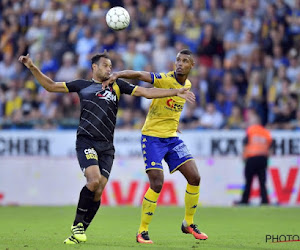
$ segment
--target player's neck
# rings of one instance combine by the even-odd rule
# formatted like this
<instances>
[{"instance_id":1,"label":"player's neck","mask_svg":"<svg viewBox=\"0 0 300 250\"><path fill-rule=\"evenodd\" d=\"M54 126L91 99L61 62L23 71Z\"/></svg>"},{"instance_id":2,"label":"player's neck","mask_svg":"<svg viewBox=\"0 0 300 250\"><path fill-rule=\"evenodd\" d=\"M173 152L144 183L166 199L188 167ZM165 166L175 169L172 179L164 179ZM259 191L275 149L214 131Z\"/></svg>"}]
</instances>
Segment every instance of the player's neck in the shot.
<instances>
[{"instance_id":1,"label":"player's neck","mask_svg":"<svg viewBox=\"0 0 300 250\"><path fill-rule=\"evenodd\" d=\"M176 79L180 84L184 85L187 78L187 75L179 74L178 75L175 71L175 75Z\"/></svg>"},{"instance_id":2,"label":"player's neck","mask_svg":"<svg viewBox=\"0 0 300 250\"><path fill-rule=\"evenodd\" d=\"M102 83L103 80L96 77L92 77L92 80L97 83Z\"/></svg>"}]
</instances>

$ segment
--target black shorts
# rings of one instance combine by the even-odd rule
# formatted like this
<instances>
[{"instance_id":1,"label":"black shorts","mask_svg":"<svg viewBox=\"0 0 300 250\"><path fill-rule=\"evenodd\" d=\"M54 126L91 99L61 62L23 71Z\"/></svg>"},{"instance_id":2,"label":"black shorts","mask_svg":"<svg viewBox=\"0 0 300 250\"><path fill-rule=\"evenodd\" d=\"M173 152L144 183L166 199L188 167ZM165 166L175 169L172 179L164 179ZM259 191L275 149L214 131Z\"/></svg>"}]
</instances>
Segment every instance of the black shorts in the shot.
<instances>
[{"instance_id":1,"label":"black shorts","mask_svg":"<svg viewBox=\"0 0 300 250\"><path fill-rule=\"evenodd\" d=\"M84 136L78 136L76 142L76 149L78 161L81 168L84 173L86 168L92 165L98 165L102 176L106 177L108 179L110 174L114 158L115 149L113 143L111 142L96 141L91 139Z\"/></svg>"}]
</instances>

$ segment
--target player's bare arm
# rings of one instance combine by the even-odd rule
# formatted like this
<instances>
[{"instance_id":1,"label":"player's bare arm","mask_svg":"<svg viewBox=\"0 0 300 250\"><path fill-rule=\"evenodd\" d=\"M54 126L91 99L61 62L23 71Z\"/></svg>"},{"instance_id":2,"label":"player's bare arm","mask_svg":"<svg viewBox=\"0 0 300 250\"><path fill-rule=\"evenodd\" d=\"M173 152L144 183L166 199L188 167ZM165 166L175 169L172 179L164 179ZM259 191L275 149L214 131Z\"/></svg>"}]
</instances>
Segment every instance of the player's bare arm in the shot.
<instances>
[{"instance_id":1,"label":"player's bare arm","mask_svg":"<svg viewBox=\"0 0 300 250\"><path fill-rule=\"evenodd\" d=\"M68 92L68 91L65 86L65 83L59 82L55 82L40 71L38 67L34 64L32 60L29 56L29 54L25 55L27 56L20 56L18 60L22 63L30 70L33 75L37 80L47 91L52 92Z\"/></svg>"},{"instance_id":2,"label":"player's bare arm","mask_svg":"<svg viewBox=\"0 0 300 250\"><path fill-rule=\"evenodd\" d=\"M187 88L175 89L171 89L151 88L146 88L138 86L135 91L133 95L136 96L142 96L148 98L148 99L159 98L167 97L172 96L177 96L182 98L191 103L195 102L195 95Z\"/></svg>"},{"instance_id":3,"label":"player's bare arm","mask_svg":"<svg viewBox=\"0 0 300 250\"><path fill-rule=\"evenodd\" d=\"M110 84L117 80L118 78L131 79L136 79L142 81L151 83L152 81L151 75L150 72L142 71L125 70L123 71L115 72L110 75L109 79L105 80L107 81L102 82L102 88L104 89Z\"/></svg>"}]
</instances>

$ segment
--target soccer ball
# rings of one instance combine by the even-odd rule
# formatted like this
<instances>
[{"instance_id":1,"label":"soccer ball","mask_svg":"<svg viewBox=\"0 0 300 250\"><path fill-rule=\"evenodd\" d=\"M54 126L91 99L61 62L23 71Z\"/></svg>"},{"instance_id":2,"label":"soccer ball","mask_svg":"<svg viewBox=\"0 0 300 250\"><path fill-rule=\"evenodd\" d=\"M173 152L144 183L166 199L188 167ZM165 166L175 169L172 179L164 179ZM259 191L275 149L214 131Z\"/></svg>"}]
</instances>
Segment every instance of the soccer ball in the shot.
<instances>
[{"instance_id":1,"label":"soccer ball","mask_svg":"<svg viewBox=\"0 0 300 250\"><path fill-rule=\"evenodd\" d=\"M107 12L106 17L106 22L109 27L114 30L122 30L129 26L130 20L130 16L127 10L122 7L113 7Z\"/></svg>"}]
</instances>

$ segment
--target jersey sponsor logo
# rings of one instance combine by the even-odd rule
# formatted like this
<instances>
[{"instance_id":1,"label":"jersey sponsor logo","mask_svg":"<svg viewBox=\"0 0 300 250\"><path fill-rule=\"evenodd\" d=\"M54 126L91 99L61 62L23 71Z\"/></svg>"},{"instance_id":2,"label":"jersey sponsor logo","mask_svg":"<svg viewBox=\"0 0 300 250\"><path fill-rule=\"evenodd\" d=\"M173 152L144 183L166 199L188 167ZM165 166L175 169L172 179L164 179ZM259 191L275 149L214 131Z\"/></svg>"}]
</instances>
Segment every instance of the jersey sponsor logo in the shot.
<instances>
[{"instance_id":1,"label":"jersey sponsor logo","mask_svg":"<svg viewBox=\"0 0 300 250\"><path fill-rule=\"evenodd\" d=\"M173 111L177 112L181 112L183 109L183 105L176 103L177 102L173 99L171 98L169 99L168 99L166 103L167 107L166 108Z\"/></svg>"},{"instance_id":2,"label":"jersey sponsor logo","mask_svg":"<svg viewBox=\"0 0 300 250\"><path fill-rule=\"evenodd\" d=\"M92 159L98 160L98 156L96 150L95 152L94 148L87 148L89 149L84 149L85 157L86 155L87 160Z\"/></svg>"},{"instance_id":3,"label":"jersey sponsor logo","mask_svg":"<svg viewBox=\"0 0 300 250\"><path fill-rule=\"evenodd\" d=\"M116 102L117 98L117 96L112 92L112 88L109 89L111 90L106 89L101 91L96 92L96 97L97 95L99 99L103 99L108 102Z\"/></svg>"}]
</instances>

